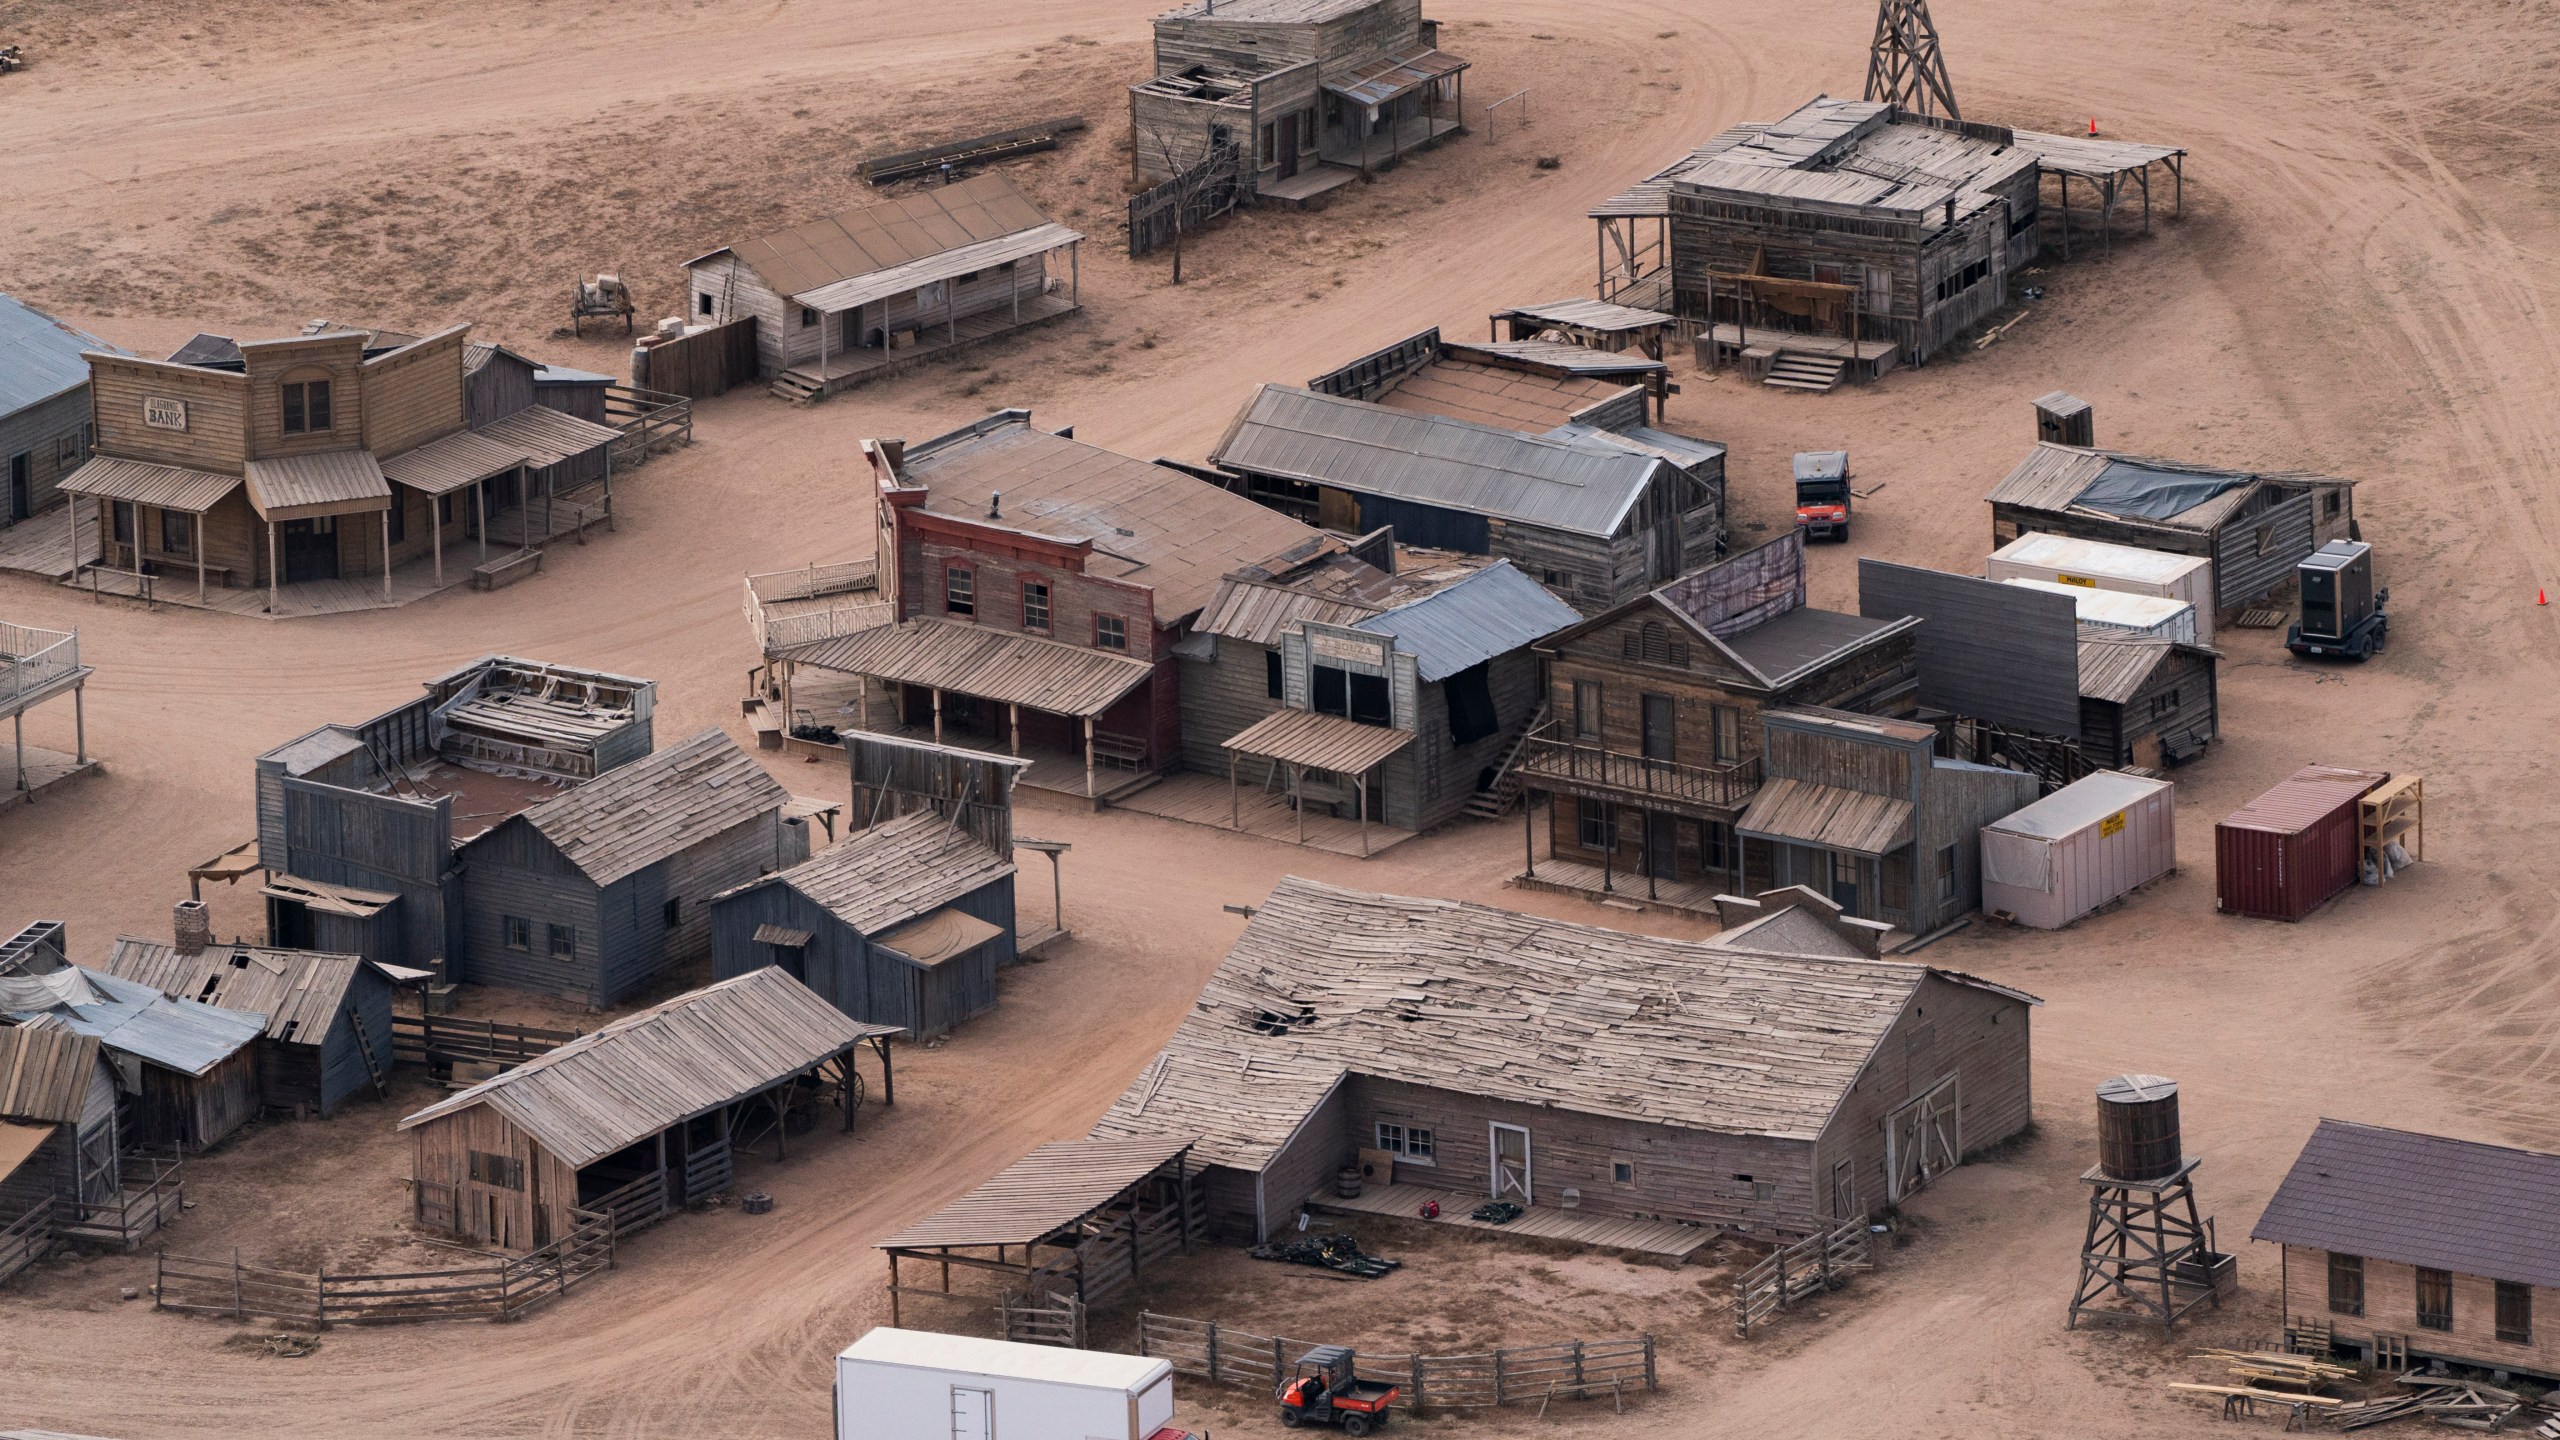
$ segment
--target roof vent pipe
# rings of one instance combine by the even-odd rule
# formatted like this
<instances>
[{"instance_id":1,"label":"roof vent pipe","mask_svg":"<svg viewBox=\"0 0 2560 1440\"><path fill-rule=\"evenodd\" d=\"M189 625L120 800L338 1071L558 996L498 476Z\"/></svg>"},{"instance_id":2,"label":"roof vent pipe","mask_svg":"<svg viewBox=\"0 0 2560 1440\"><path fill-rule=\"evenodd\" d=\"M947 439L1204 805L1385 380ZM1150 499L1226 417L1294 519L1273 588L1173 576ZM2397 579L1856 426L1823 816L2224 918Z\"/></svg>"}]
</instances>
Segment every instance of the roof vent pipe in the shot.
<instances>
[{"instance_id":1,"label":"roof vent pipe","mask_svg":"<svg viewBox=\"0 0 2560 1440\"><path fill-rule=\"evenodd\" d=\"M1001 519L1001 491L991 492L988 519Z\"/></svg>"}]
</instances>

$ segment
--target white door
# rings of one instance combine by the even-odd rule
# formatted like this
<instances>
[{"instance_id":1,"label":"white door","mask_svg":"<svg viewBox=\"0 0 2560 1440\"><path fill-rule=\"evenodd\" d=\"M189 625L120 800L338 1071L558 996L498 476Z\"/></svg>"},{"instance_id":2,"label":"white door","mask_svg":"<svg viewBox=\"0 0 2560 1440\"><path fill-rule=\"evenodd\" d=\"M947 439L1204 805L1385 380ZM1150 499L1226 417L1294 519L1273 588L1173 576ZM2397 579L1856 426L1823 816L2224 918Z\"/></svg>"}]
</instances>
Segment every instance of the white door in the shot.
<instances>
[{"instance_id":1,"label":"white door","mask_svg":"<svg viewBox=\"0 0 2560 1440\"><path fill-rule=\"evenodd\" d=\"M1525 1206L1532 1202L1532 1174L1530 1132L1524 1127L1494 1122L1490 1124L1490 1195L1497 1200L1511 1200Z\"/></svg>"},{"instance_id":2,"label":"white door","mask_svg":"<svg viewBox=\"0 0 2560 1440\"><path fill-rule=\"evenodd\" d=\"M992 1391L954 1386L951 1391L952 1440L993 1440L994 1432Z\"/></svg>"},{"instance_id":3,"label":"white door","mask_svg":"<svg viewBox=\"0 0 2560 1440\"><path fill-rule=\"evenodd\" d=\"M1963 1152L1960 1130L1960 1099L1957 1076L1949 1073L1924 1092L1890 1113L1885 1121L1887 1201L1895 1204L1929 1184L1938 1175L1960 1163Z\"/></svg>"}]
</instances>

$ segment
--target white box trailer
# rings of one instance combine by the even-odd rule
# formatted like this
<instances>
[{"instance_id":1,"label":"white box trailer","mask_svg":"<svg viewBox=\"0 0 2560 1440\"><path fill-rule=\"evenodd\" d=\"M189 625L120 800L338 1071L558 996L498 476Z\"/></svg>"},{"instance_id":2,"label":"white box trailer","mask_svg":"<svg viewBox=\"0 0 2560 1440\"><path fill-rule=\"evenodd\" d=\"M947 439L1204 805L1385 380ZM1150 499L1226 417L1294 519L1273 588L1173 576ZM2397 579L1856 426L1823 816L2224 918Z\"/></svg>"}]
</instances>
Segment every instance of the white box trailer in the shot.
<instances>
[{"instance_id":1,"label":"white box trailer","mask_svg":"<svg viewBox=\"0 0 2560 1440\"><path fill-rule=\"evenodd\" d=\"M2186 602L2196 610L2196 643L2211 645L2215 597L2210 559L2030 531L1991 555L1985 573L1991 580L2031 579L2104 591L2162 597Z\"/></svg>"},{"instance_id":2,"label":"white box trailer","mask_svg":"<svg viewBox=\"0 0 2560 1440\"><path fill-rule=\"evenodd\" d=\"M872 1330L838 1355L835 1400L838 1440L1191 1440L1186 1432L1169 1427L1174 1408L1172 1365L1166 1360L882 1327Z\"/></svg>"},{"instance_id":3,"label":"white box trailer","mask_svg":"<svg viewBox=\"0 0 2560 1440\"><path fill-rule=\"evenodd\" d=\"M2029 579L2008 579L2002 584L2066 595L2074 600L2077 623L2134 637L2166 640L2181 644L2199 644L2199 623L2194 606L2176 599L2086 588L2060 583Z\"/></svg>"},{"instance_id":4,"label":"white box trailer","mask_svg":"<svg viewBox=\"0 0 2560 1440\"><path fill-rule=\"evenodd\" d=\"M2037 928L2057 929L2175 868L2174 787L2170 781L2101 770L1986 826L1982 832L1982 910Z\"/></svg>"}]
</instances>

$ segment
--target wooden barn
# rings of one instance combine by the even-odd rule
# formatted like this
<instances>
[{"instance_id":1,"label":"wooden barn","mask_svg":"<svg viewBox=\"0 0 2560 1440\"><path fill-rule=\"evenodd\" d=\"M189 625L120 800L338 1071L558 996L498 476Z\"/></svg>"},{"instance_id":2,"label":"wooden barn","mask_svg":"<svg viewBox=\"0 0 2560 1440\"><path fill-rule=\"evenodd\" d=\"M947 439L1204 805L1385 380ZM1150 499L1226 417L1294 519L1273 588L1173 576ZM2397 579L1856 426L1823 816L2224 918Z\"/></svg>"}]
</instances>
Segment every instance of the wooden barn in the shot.
<instances>
[{"instance_id":1,"label":"wooden barn","mask_svg":"<svg viewBox=\"0 0 2560 1440\"><path fill-rule=\"evenodd\" d=\"M2560 1155L2323 1118L2250 1234L2282 1248L2283 1327L2295 1348L2320 1353L2340 1348L2397 1369L2437 1361L2489 1370L2502 1384L2512 1375L2560 1381Z\"/></svg>"},{"instance_id":2,"label":"wooden barn","mask_svg":"<svg viewBox=\"0 0 2560 1440\"><path fill-rule=\"evenodd\" d=\"M904 369L921 360L1074 313L1080 306L1077 258L1082 234L1050 220L1003 175L991 173L868 204L763 237L722 247L686 262L690 320L703 326L755 319L759 370L781 393L801 398L826 394Z\"/></svg>"},{"instance_id":3,"label":"wooden barn","mask_svg":"<svg viewBox=\"0 0 2560 1440\"><path fill-rule=\"evenodd\" d=\"M1193 0L1154 22L1154 72L1130 89L1133 181L1158 184L1232 146L1239 156L1237 181L1246 196L1299 206L1463 128L1462 90L1467 61L1438 50L1438 22L1422 18L1420 0Z\"/></svg>"},{"instance_id":4,"label":"wooden barn","mask_svg":"<svg viewBox=\"0 0 2560 1440\"><path fill-rule=\"evenodd\" d=\"M1615 431L1541 434L1309 389L1266 384L1255 392L1209 457L1240 494L1310 524L1351 536L1391 528L1398 543L1504 558L1586 615L1598 613L1677 577L1696 558L1713 558L1722 546L1721 451L1684 466L1665 446L1634 443ZM1710 462L1719 484L1704 487L1690 475Z\"/></svg>"},{"instance_id":5,"label":"wooden barn","mask_svg":"<svg viewBox=\"0 0 2560 1440\"><path fill-rule=\"evenodd\" d=\"M2079 642L2080 716L2079 755L2097 769L2141 768L2161 771L2199 756L2218 737L2218 652L2208 647L2092 633L2084 628Z\"/></svg>"},{"instance_id":6,"label":"wooden barn","mask_svg":"<svg viewBox=\"0 0 2560 1440\"><path fill-rule=\"evenodd\" d=\"M808 856L807 823L785 817L791 796L724 732L714 728L509 816L468 846L463 877L464 959L450 971L454 979L530 990L604 1009L710 948L712 897L742 882L794 866Z\"/></svg>"},{"instance_id":7,"label":"wooden barn","mask_svg":"<svg viewBox=\"0 0 2560 1440\"><path fill-rule=\"evenodd\" d=\"M1792 529L1778 538L1648 593L1539 642L1549 678L1544 721L1528 736L1516 766L1523 791L1548 798L1545 857L1538 856L1535 804L1524 807L1528 836L1524 886L1664 904L1714 914L1717 896L1746 887L1744 849L1735 827L1763 785L1763 713L1807 704L1876 715L1908 715L1916 702L1915 619L1872 619L1808 606L1802 534Z\"/></svg>"},{"instance_id":8,"label":"wooden barn","mask_svg":"<svg viewBox=\"0 0 2560 1440\"><path fill-rule=\"evenodd\" d=\"M1290 877L1263 902L1161 1055L1144 1068L1093 1131L1098 1139L1194 1134L1213 1226L1261 1238L1289 1229L1303 1206L1332 1205L1410 1216L1428 1199L1461 1216L1490 1195L1528 1208L1512 1230L1571 1235L1554 1221L1616 1221L1617 1244L1683 1255L1726 1226L1762 1236L1799 1234L1886 1208L2029 1123L2029 996L1957 973L1872 958L1872 928L1834 929L1838 913L1813 897L1770 897L1769 914L1712 944L1628 934L1451 901L1368 894ZM1369 1157L1385 1166L1357 1200L1334 1196L1336 1171ZM1574 1044L1540 1043L1520 1030L1523 1015L1573 1032Z\"/></svg>"},{"instance_id":9,"label":"wooden barn","mask_svg":"<svg viewBox=\"0 0 2560 1440\"><path fill-rule=\"evenodd\" d=\"M0 1005L20 1026L47 1016L75 1033L96 1039L118 1072L119 1088L127 1098L126 1119L119 1132L122 1143L194 1153L210 1148L255 1117L259 1103L258 1048L266 1018L162 994L159 990L91 969L18 955L0 970Z\"/></svg>"},{"instance_id":10,"label":"wooden barn","mask_svg":"<svg viewBox=\"0 0 2560 1440\"><path fill-rule=\"evenodd\" d=\"M94 443L87 354L124 355L121 350L0 293L0 466L5 466L5 488L0 488L0 531L51 509L61 498L60 481L86 461ZM67 553L51 575L69 574L71 558Z\"/></svg>"},{"instance_id":11,"label":"wooden barn","mask_svg":"<svg viewBox=\"0 0 2560 1440\"><path fill-rule=\"evenodd\" d=\"M326 725L265 753L256 762L257 834L253 844L196 873L229 880L262 870L269 942L280 947L359 955L376 963L426 971L460 962L466 941L463 850L507 819L561 792L651 753L655 683L605 672L491 655L429 681L420 696L358 725Z\"/></svg>"},{"instance_id":12,"label":"wooden barn","mask_svg":"<svg viewBox=\"0 0 2560 1440\"><path fill-rule=\"evenodd\" d=\"M581 1210L610 1212L624 1229L731 1188L735 1152L770 1136L781 1159L795 1111L805 1111L830 1090L844 1109L843 1128L851 1130L863 1087L854 1070L855 1051L868 1039L880 1045L884 1102L888 1102L886 1028L854 1022L779 969L766 965L626 1017L402 1119L398 1128L412 1136L414 1212L419 1225L472 1243L519 1251L539 1248L578 1229Z\"/></svg>"},{"instance_id":13,"label":"wooden barn","mask_svg":"<svg viewBox=\"0 0 2560 1440\"><path fill-rule=\"evenodd\" d=\"M260 1017L266 1029L258 1047L258 1098L262 1106L327 1115L368 1087L385 1090L393 1058L392 978L362 957L233 943L189 950L184 942L166 943L129 937L118 938L103 968L117 978L146 985L173 999L186 999Z\"/></svg>"},{"instance_id":14,"label":"wooden barn","mask_svg":"<svg viewBox=\"0 0 2560 1440\"><path fill-rule=\"evenodd\" d=\"M0 1233L33 1207L54 1199L99 1206L113 1201L120 1191L119 1169L118 1084L97 1039L49 1017L22 1024L0 1024ZM0 975L0 993L9 989L11 979ZM5 1274L6 1254L0 1254L0 1274Z\"/></svg>"}]
</instances>

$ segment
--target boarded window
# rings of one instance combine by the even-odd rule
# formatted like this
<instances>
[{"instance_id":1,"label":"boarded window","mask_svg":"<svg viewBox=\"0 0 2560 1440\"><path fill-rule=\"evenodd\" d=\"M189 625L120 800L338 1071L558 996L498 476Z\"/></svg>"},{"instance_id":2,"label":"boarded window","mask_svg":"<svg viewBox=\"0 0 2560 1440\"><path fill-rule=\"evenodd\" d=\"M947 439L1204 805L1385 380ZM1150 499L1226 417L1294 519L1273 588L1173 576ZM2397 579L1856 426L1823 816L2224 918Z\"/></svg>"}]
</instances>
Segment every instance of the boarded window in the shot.
<instances>
[{"instance_id":1,"label":"boarded window","mask_svg":"<svg viewBox=\"0 0 2560 1440\"><path fill-rule=\"evenodd\" d=\"M1599 681L1575 681L1573 689L1573 732L1576 738L1596 740L1603 736L1603 690Z\"/></svg>"},{"instance_id":2,"label":"boarded window","mask_svg":"<svg viewBox=\"0 0 2560 1440\"><path fill-rule=\"evenodd\" d=\"M1933 888L1936 901L1942 904L1952 902L1956 896L1957 846L1950 845L1940 849L1935 859L1934 883Z\"/></svg>"},{"instance_id":3,"label":"boarded window","mask_svg":"<svg viewBox=\"0 0 2560 1440\"><path fill-rule=\"evenodd\" d=\"M1349 677L1349 718L1358 723L1385 726L1393 722L1388 682L1385 676L1353 673ZM1489 694L1485 703L1490 707Z\"/></svg>"},{"instance_id":4,"label":"boarded window","mask_svg":"<svg viewBox=\"0 0 2560 1440\"><path fill-rule=\"evenodd\" d=\"M469 1178L474 1183L495 1188L520 1191L524 1188L523 1161L517 1157L473 1150L468 1153Z\"/></svg>"},{"instance_id":5,"label":"boarded window","mask_svg":"<svg viewBox=\"0 0 2560 1440\"><path fill-rule=\"evenodd\" d=\"M956 565L946 567L946 612L957 615L974 616L974 574L971 567Z\"/></svg>"},{"instance_id":6,"label":"boarded window","mask_svg":"<svg viewBox=\"0 0 2560 1440\"><path fill-rule=\"evenodd\" d=\"M1493 735L1501 728L1489 682L1489 662L1480 662L1449 677L1444 686L1451 742L1463 746ZM1380 688L1385 688L1380 676Z\"/></svg>"},{"instance_id":7,"label":"boarded window","mask_svg":"<svg viewBox=\"0 0 2560 1440\"><path fill-rule=\"evenodd\" d=\"M2453 1327L2453 1280L2450 1271L2420 1267L2415 1270L2416 1302L2416 1323L2421 1328L2439 1331L2450 1331Z\"/></svg>"},{"instance_id":8,"label":"boarded window","mask_svg":"<svg viewBox=\"0 0 2560 1440\"><path fill-rule=\"evenodd\" d=\"M2524 1345L2532 1344L2532 1289L2530 1285L2504 1280L2495 1282L2495 1317L2496 1337L2500 1342Z\"/></svg>"},{"instance_id":9,"label":"boarded window","mask_svg":"<svg viewBox=\"0 0 2560 1440\"><path fill-rule=\"evenodd\" d=\"M1096 615L1095 620L1095 646L1102 649L1125 653L1128 648L1128 641L1126 623L1122 617L1114 615Z\"/></svg>"},{"instance_id":10,"label":"boarded window","mask_svg":"<svg viewBox=\"0 0 2560 1440\"><path fill-rule=\"evenodd\" d=\"M1021 623L1025 630L1046 633L1051 627L1050 587L1043 583L1027 581L1022 586Z\"/></svg>"}]
</instances>

